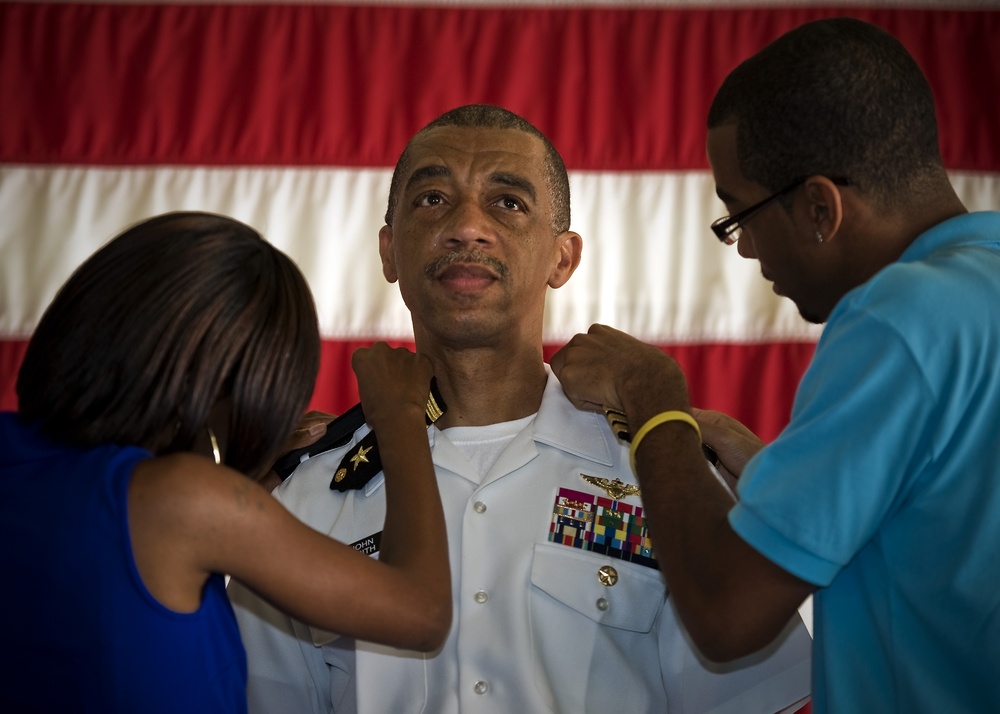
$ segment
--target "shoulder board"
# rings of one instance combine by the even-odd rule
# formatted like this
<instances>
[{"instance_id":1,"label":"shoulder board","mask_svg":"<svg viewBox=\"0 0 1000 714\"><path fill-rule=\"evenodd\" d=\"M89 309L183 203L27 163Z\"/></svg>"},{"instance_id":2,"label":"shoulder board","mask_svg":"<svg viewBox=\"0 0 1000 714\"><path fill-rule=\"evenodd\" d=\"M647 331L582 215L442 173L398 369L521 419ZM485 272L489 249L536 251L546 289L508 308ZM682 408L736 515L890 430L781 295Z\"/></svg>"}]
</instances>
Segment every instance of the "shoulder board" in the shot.
<instances>
[{"instance_id":1,"label":"shoulder board","mask_svg":"<svg viewBox=\"0 0 1000 714\"><path fill-rule=\"evenodd\" d=\"M303 460L347 444L365 422L361 404L357 404L328 424L326 434L311 445L291 451L279 458L272 467L282 480L287 479ZM331 489L342 491L361 488L382 470L376 437L373 431L367 434L346 454L334 474ZM438 389L436 381L432 379L430 392L425 410L425 420L428 425L435 422L447 409Z\"/></svg>"}]
</instances>

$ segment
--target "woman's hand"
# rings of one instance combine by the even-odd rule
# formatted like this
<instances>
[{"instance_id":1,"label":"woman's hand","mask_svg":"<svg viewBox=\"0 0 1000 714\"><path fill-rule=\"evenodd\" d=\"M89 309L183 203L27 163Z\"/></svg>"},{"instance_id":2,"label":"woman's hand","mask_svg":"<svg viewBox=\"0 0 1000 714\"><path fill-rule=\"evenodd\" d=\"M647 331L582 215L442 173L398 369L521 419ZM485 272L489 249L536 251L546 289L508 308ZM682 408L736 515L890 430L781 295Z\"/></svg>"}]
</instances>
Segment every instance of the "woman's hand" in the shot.
<instances>
[{"instance_id":1,"label":"woman's hand","mask_svg":"<svg viewBox=\"0 0 1000 714\"><path fill-rule=\"evenodd\" d=\"M326 433L327 425L335 419L336 415L330 414L316 410L312 410L303 415L296 427L283 446L280 454L285 454L296 449L308 446L314 443ZM258 483L270 492L282 482L281 478L272 468L257 479Z\"/></svg>"},{"instance_id":2,"label":"woman's hand","mask_svg":"<svg viewBox=\"0 0 1000 714\"><path fill-rule=\"evenodd\" d=\"M430 382L433 375L432 365L426 356L414 353L404 348L392 348L382 341L367 348L359 348L352 355L352 366L357 377L362 406L366 421L378 434L380 425L384 425L387 421L415 414L422 422L430 390Z\"/></svg>"}]
</instances>

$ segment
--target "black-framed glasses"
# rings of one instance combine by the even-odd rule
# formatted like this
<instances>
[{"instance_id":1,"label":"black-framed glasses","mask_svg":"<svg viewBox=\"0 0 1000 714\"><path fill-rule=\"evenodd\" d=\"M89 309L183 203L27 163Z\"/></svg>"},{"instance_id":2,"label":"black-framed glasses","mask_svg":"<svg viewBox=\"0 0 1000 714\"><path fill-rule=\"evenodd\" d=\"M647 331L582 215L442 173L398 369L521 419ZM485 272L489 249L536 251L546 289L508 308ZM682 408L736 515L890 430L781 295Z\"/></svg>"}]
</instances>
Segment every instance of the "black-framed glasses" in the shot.
<instances>
[{"instance_id":1,"label":"black-framed glasses","mask_svg":"<svg viewBox=\"0 0 1000 714\"><path fill-rule=\"evenodd\" d=\"M754 214L771 202L804 184L809 177L805 176L794 181L770 196L733 215L720 218L711 224L711 228L720 241L727 245L735 244L740 236L743 224ZM847 186L851 185L850 179L841 177L830 177L830 181L839 186Z\"/></svg>"}]
</instances>

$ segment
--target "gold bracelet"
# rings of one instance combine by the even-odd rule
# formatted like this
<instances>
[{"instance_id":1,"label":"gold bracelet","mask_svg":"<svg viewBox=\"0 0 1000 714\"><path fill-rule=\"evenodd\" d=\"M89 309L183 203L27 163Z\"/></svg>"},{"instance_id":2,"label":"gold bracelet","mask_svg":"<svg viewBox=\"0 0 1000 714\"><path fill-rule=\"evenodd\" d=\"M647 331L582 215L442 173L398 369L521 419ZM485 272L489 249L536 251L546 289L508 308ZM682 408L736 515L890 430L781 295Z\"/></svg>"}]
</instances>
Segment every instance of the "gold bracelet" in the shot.
<instances>
[{"instance_id":1,"label":"gold bracelet","mask_svg":"<svg viewBox=\"0 0 1000 714\"><path fill-rule=\"evenodd\" d=\"M700 443L702 439L700 428L696 420L691 415L686 412L677 410L671 410L657 414L646 421L633 437L630 450L630 461L633 472L636 472L635 457L638 447L646 435L656 427L669 422L676 421L681 421L690 425L695 430Z\"/></svg>"}]
</instances>

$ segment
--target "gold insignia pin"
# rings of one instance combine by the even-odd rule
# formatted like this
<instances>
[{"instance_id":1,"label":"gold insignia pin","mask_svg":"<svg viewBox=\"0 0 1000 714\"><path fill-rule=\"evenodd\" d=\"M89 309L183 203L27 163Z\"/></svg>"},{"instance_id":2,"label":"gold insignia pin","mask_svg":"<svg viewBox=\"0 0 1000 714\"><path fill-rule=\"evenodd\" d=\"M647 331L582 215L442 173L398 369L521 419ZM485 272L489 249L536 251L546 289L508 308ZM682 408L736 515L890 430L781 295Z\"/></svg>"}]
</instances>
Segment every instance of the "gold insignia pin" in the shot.
<instances>
[{"instance_id":1,"label":"gold insignia pin","mask_svg":"<svg viewBox=\"0 0 1000 714\"><path fill-rule=\"evenodd\" d=\"M605 491L611 499L618 500L627 496L641 496L641 491L636 485L626 484L616 477L612 482L605 478L595 477L581 473L580 475L583 480Z\"/></svg>"},{"instance_id":2,"label":"gold insignia pin","mask_svg":"<svg viewBox=\"0 0 1000 714\"><path fill-rule=\"evenodd\" d=\"M347 475L347 470L344 468L340 468L336 473L334 477L334 481L338 483L342 481Z\"/></svg>"},{"instance_id":3,"label":"gold insignia pin","mask_svg":"<svg viewBox=\"0 0 1000 714\"><path fill-rule=\"evenodd\" d=\"M366 455L373 447L364 448L363 446L360 446L357 453L350 459L354 466L354 470L356 470L362 461L368 464L369 460Z\"/></svg>"},{"instance_id":4,"label":"gold insignia pin","mask_svg":"<svg viewBox=\"0 0 1000 714\"><path fill-rule=\"evenodd\" d=\"M622 411L607 405L603 405L602 409L611 429L618 439L628 442L632 441L626 414Z\"/></svg>"},{"instance_id":5,"label":"gold insignia pin","mask_svg":"<svg viewBox=\"0 0 1000 714\"><path fill-rule=\"evenodd\" d=\"M614 567L605 565L598 570L598 579L601 584L608 587L613 586L618 582L618 573Z\"/></svg>"},{"instance_id":6,"label":"gold insignia pin","mask_svg":"<svg viewBox=\"0 0 1000 714\"><path fill-rule=\"evenodd\" d=\"M430 423L436 422L444 413L444 409L439 404L432 390L428 397L425 409L426 416Z\"/></svg>"}]
</instances>

